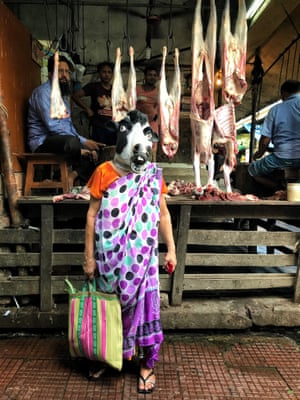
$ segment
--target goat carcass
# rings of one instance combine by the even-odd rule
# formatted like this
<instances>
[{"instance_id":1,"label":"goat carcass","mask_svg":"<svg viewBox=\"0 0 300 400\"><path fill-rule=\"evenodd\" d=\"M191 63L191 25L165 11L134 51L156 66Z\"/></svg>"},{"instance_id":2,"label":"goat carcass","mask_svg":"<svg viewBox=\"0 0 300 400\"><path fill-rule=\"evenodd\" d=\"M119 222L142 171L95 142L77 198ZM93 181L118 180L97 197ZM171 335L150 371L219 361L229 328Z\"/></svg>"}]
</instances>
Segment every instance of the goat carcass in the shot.
<instances>
[{"instance_id":1,"label":"goat carcass","mask_svg":"<svg viewBox=\"0 0 300 400\"><path fill-rule=\"evenodd\" d=\"M236 139L235 116L235 106L241 102L247 88L247 84L245 79L246 67L247 26L246 21L246 9L244 0L239 0L239 9L234 34L231 33L229 6L229 1L227 1L222 19L221 36L221 56L223 80L223 86L222 90L224 99L228 103L215 110L215 120L213 133L212 146L220 145L224 146L225 158L223 168L225 186L227 192L231 192L230 175L236 163L237 144Z\"/></svg>"},{"instance_id":2,"label":"goat carcass","mask_svg":"<svg viewBox=\"0 0 300 400\"><path fill-rule=\"evenodd\" d=\"M165 64L167 53L167 47L164 45L162 53L163 57L162 58L159 92L159 104L160 126L161 145L164 154L170 159L174 157L178 149L179 143L179 117L180 111L181 89L179 58L179 50L175 48L174 65L174 74L172 83L168 94L166 79Z\"/></svg>"},{"instance_id":3,"label":"goat carcass","mask_svg":"<svg viewBox=\"0 0 300 400\"><path fill-rule=\"evenodd\" d=\"M59 85L58 73L59 61L59 52L56 52L54 56L54 68L51 87L50 104L50 117L54 119L60 119L67 118L69 115L67 111L66 106L62 97Z\"/></svg>"},{"instance_id":4,"label":"goat carcass","mask_svg":"<svg viewBox=\"0 0 300 400\"><path fill-rule=\"evenodd\" d=\"M216 12L214 0L210 0L210 16L205 39L203 36L203 28L201 16L201 7L202 1L198 0L196 6L193 26L192 43L192 79L191 108L190 121L191 119L192 141L193 165L197 190L202 192L200 172L200 163L206 164L210 170L214 170L214 162L211 145L215 106L214 99L214 68L216 48L216 31L217 25ZM208 184L213 183L208 180Z\"/></svg>"},{"instance_id":5,"label":"goat carcass","mask_svg":"<svg viewBox=\"0 0 300 400\"><path fill-rule=\"evenodd\" d=\"M136 74L134 64L134 49L130 46L129 50L130 64L129 72L128 77L128 81L127 90L124 89L121 68L121 52L120 48L117 48L116 53L116 57L112 87L112 119L117 122L121 120L126 116L128 111L136 109Z\"/></svg>"}]
</instances>

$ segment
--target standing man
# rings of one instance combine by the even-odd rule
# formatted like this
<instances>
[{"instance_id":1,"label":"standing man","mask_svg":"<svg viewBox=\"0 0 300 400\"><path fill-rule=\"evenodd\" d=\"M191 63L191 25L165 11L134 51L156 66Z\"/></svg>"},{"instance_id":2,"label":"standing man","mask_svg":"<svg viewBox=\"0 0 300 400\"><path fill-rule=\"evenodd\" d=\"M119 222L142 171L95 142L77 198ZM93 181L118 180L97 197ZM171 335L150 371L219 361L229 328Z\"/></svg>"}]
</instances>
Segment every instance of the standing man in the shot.
<instances>
[{"instance_id":1,"label":"standing man","mask_svg":"<svg viewBox=\"0 0 300 400\"><path fill-rule=\"evenodd\" d=\"M293 167L300 167L300 81L288 80L281 85L281 98L283 101L271 109L266 117L263 125L261 137L259 142L259 146L253 157L254 161L248 167L249 173L255 180L269 188L276 189L276 183L272 177L272 173L277 169ZM271 141L274 147L272 152L264 157L263 156Z\"/></svg>"},{"instance_id":2,"label":"standing man","mask_svg":"<svg viewBox=\"0 0 300 400\"><path fill-rule=\"evenodd\" d=\"M154 132L158 135L159 129L158 123L159 119L158 96L158 90L157 85L159 74L157 69L154 65L150 65L145 68L144 73L144 83L141 85L137 85L136 91L137 93L137 99L136 108L148 116L148 120L150 125ZM157 146L157 142L153 142L152 147L152 161L156 162Z\"/></svg>"},{"instance_id":3,"label":"standing man","mask_svg":"<svg viewBox=\"0 0 300 400\"><path fill-rule=\"evenodd\" d=\"M107 145L116 145L116 136L114 130L113 132L108 128L107 123L112 120L112 109L111 92L112 88L113 66L110 62L103 62L97 65L97 71L99 74L99 81L91 82L87 84L82 88L73 93L72 98L76 104L84 110L90 119L90 123L92 128L92 137L95 141L103 143ZM91 97L91 102L89 107L82 99L84 97Z\"/></svg>"},{"instance_id":4,"label":"standing man","mask_svg":"<svg viewBox=\"0 0 300 400\"><path fill-rule=\"evenodd\" d=\"M62 154L69 160L72 167L69 176L69 185L71 188L78 177L81 185L85 184L94 170L98 156L97 151L100 145L94 141L80 135L76 130L72 122L70 114L70 106L67 99L71 92L70 77L72 69L72 65L67 58L63 56L59 56L58 76L60 91L66 107L68 117L61 119L50 118L50 100L53 76L54 74L54 55L48 61L48 81L36 88L33 92L29 100L28 119L28 144L31 151L39 153L51 153Z\"/></svg>"}]
</instances>

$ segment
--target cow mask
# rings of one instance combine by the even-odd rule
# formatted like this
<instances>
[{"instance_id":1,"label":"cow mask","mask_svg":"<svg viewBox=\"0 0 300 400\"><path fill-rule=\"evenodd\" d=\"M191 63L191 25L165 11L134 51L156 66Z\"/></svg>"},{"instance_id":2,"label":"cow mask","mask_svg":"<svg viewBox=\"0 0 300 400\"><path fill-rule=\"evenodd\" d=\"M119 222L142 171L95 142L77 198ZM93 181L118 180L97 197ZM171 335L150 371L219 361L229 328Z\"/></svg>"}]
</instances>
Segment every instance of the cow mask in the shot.
<instances>
[{"instance_id":1,"label":"cow mask","mask_svg":"<svg viewBox=\"0 0 300 400\"><path fill-rule=\"evenodd\" d=\"M155 132L151 129L146 115L137 110L134 110L127 113L127 116L122 120L117 123L113 123L117 132L117 136L116 149L114 159L114 163L119 167L124 170L140 173L146 168L148 160L150 162L152 147L152 142L157 142L158 138Z\"/></svg>"}]
</instances>

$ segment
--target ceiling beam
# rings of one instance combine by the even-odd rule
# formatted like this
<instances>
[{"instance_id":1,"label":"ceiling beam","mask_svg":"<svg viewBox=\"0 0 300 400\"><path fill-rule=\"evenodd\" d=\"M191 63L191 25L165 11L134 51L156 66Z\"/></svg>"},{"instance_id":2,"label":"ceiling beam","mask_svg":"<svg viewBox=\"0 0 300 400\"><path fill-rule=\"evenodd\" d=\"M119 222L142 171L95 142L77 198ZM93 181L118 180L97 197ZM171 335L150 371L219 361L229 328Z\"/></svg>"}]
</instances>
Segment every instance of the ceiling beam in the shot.
<instances>
[{"instance_id":1,"label":"ceiling beam","mask_svg":"<svg viewBox=\"0 0 300 400\"><path fill-rule=\"evenodd\" d=\"M87 0L73 0L70 2L74 5L101 6L108 6L111 8L115 7L120 8L124 8L125 11L127 7L133 7L146 8L149 6L149 2L144 2L128 1L128 5L126 2L109 1ZM45 5L45 0L5 0L4 3L14 5ZM195 1L189 1L184 4L178 5L172 3L172 9L190 10L195 8ZM159 8L163 8L170 9L170 5L160 2L154 7ZM57 5L57 0L47 0L47 5ZM58 0L58 3L65 4L65 1Z\"/></svg>"}]
</instances>

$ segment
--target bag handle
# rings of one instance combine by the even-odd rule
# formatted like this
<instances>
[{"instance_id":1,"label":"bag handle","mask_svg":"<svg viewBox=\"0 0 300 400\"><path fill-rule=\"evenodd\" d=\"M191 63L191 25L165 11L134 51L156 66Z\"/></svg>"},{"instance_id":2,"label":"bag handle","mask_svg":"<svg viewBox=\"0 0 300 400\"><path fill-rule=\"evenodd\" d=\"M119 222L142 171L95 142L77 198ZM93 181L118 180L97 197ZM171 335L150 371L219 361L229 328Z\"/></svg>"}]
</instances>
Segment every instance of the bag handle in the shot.
<instances>
[{"instance_id":1,"label":"bag handle","mask_svg":"<svg viewBox=\"0 0 300 400\"><path fill-rule=\"evenodd\" d=\"M94 292L97 291L97 285L95 277L91 282L91 280L87 280L86 283L88 287L88 291L90 292Z\"/></svg>"},{"instance_id":2,"label":"bag handle","mask_svg":"<svg viewBox=\"0 0 300 400\"><path fill-rule=\"evenodd\" d=\"M97 290L97 285L96 278L95 278L91 281L87 279L84 283L82 290L85 290L89 292L96 292ZM78 292L77 291L76 289L69 280L70 279L65 278L65 280L64 280L67 287L65 290L70 294L74 294Z\"/></svg>"}]
</instances>

